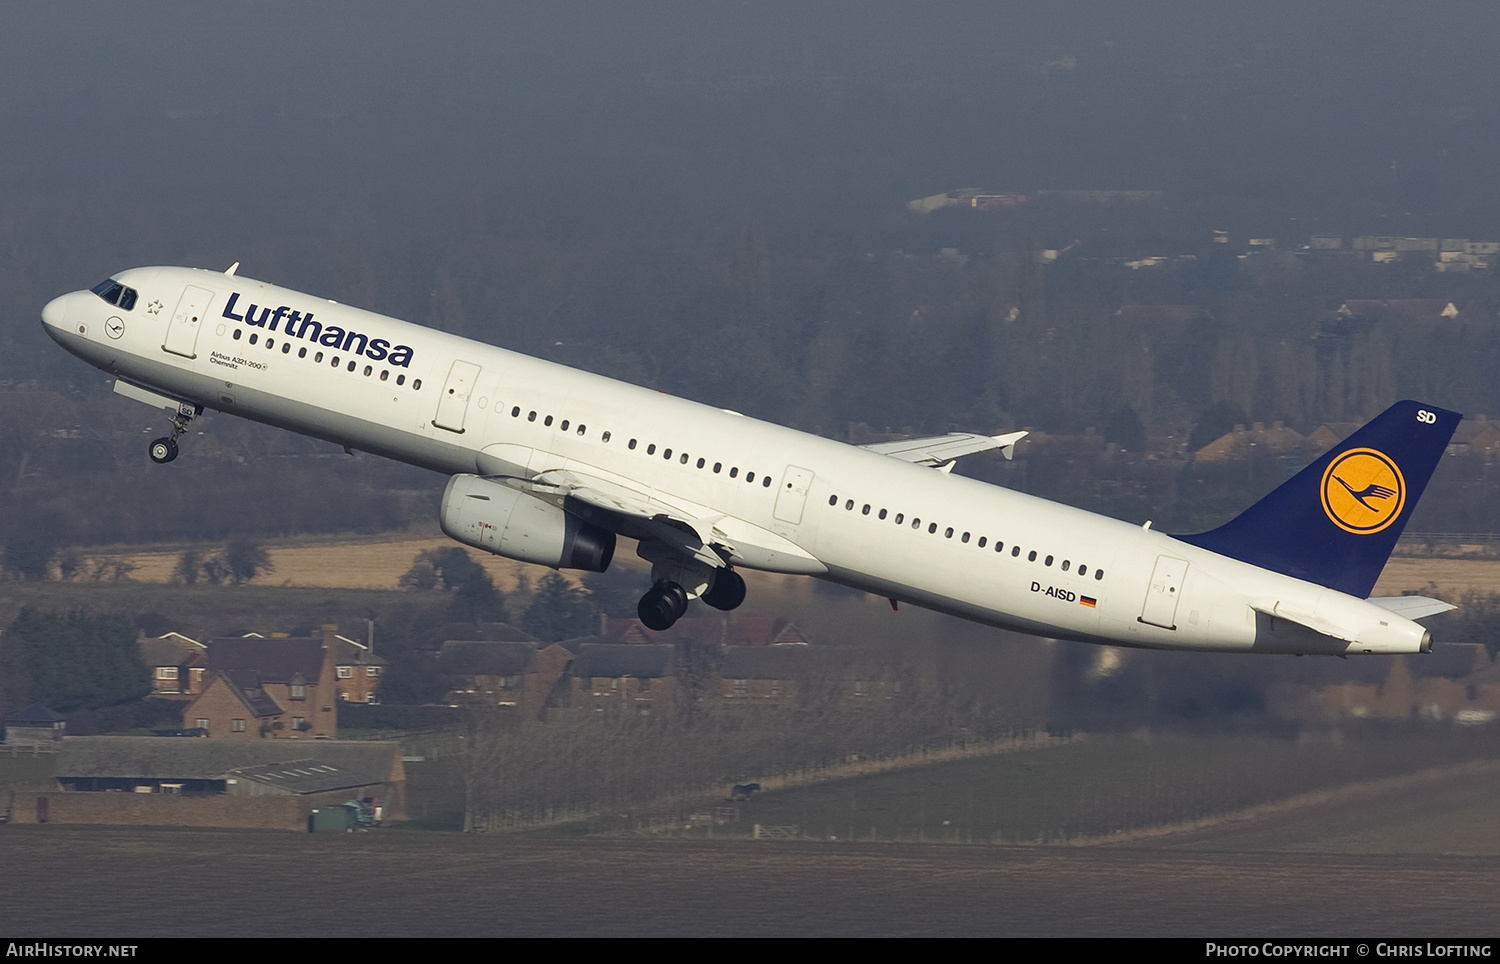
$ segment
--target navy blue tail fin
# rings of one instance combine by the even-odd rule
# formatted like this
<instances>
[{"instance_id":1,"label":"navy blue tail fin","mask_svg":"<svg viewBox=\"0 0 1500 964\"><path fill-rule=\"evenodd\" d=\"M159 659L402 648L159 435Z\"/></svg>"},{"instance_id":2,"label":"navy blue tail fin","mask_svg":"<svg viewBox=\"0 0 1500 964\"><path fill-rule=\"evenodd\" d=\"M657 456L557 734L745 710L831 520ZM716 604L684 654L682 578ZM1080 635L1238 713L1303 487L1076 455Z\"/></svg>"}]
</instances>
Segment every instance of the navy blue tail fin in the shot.
<instances>
[{"instance_id":1,"label":"navy blue tail fin","mask_svg":"<svg viewBox=\"0 0 1500 964\"><path fill-rule=\"evenodd\" d=\"M1231 521L1209 532L1176 538L1223 555L1363 598L1367 598L1462 417L1457 413L1407 400L1397 403Z\"/></svg>"}]
</instances>

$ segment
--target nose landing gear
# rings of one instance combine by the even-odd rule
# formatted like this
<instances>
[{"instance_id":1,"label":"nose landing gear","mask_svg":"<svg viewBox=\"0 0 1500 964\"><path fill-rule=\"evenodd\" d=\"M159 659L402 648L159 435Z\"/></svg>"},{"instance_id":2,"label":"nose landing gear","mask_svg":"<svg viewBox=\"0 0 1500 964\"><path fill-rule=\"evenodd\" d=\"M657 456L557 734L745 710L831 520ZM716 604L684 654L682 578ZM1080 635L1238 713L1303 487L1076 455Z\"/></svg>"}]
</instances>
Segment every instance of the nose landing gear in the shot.
<instances>
[{"instance_id":1,"label":"nose landing gear","mask_svg":"<svg viewBox=\"0 0 1500 964\"><path fill-rule=\"evenodd\" d=\"M151 442L147 452L154 463L163 464L173 461L179 454L178 438L186 431L192 418L202 413L202 406L179 402L178 412L170 417L173 428L170 436L156 439Z\"/></svg>"},{"instance_id":2,"label":"nose landing gear","mask_svg":"<svg viewBox=\"0 0 1500 964\"><path fill-rule=\"evenodd\" d=\"M179 453L179 448L174 438L162 437L151 442L149 448L149 455L154 463L163 464L173 461Z\"/></svg>"}]
</instances>

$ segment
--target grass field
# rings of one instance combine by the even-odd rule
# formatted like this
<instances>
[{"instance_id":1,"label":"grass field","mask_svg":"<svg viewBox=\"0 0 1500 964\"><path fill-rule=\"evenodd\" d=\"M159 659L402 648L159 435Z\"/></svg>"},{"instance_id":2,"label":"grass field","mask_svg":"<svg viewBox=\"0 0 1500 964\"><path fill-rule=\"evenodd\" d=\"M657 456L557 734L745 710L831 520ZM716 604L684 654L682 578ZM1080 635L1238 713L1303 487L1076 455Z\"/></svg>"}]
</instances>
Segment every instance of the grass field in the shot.
<instances>
[{"instance_id":1,"label":"grass field","mask_svg":"<svg viewBox=\"0 0 1500 964\"><path fill-rule=\"evenodd\" d=\"M1389 728L1339 740L1318 741L1245 736L1086 739L1071 744L963 760L761 794L741 805L738 823L690 829L689 836L749 836L755 825L796 828L797 836L821 840L1036 844L1138 839L1141 830L1215 826L1233 816L1272 819L1283 813L1273 805L1295 799L1299 808L1335 804L1361 786L1366 797L1410 799L1411 786L1442 785L1458 817L1425 817L1420 838L1432 841L1433 850L1413 837L1406 801L1396 805L1374 838L1376 852L1454 852L1454 834L1483 810L1483 800L1464 789L1473 781L1451 778L1452 768L1480 763L1477 779L1483 787L1500 786L1500 737L1445 729L1420 730ZM1346 831L1368 825L1336 806L1334 820ZM1485 836L1480 851L1500 855L1500 830Z\"/></svg>"},{"instance_id":2,"label":"grass field","mask_svg":"<svg viewBox=\"0 0 1500 964\"><path fill-rule=\"evenodd\" d=\"M0 876L0 924L18 939L97 937L115 943L137 937L604 937L745 937L1166 936L1211 938L1361 937L1486 938L1494 934L1493 894L1500 858L1184 852L1133 848L1011 848L806 842L548 839L532 836L389 833L310 835L283 832L0 826L0 864L15 871ZM268 885L265 868L296 867L295 885Z\"/></svg>"}]
</instances>

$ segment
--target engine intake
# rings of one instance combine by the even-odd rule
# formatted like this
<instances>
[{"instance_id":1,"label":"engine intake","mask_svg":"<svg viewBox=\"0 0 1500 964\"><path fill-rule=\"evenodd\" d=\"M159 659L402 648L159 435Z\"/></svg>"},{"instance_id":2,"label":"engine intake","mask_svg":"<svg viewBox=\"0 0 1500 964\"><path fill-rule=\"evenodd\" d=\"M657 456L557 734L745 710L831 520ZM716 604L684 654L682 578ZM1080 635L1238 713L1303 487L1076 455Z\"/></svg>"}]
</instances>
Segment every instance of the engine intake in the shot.
<instances>
[{"instance_id":1,"label":"engine intake","mask_svg":"<svg viewBox=\"0 0 1500 964\"><path fill-rule=\"evenodd\" d=\"M510 558L556 568L567 568L604 572L612 560L616 538L614 532L584 521L560 508L505 485L473 475L461 474L451 477L440 506L440 522L443 532L460 543Z\"/></svg>"}]
</instances>

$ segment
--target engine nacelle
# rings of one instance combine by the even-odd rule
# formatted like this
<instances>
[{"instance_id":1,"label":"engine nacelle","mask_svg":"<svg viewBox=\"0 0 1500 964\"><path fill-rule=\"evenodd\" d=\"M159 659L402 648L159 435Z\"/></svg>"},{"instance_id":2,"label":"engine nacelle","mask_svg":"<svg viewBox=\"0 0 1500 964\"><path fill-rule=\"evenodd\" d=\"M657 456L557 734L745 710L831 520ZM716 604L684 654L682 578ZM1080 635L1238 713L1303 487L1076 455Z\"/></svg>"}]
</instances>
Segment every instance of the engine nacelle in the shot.
<instances>
[{"instance_id":1,"label":"engine nacelle","mask_svg":"<svg viewBox=\"0 0 1500 964\"><path fill-rule=\"evenodd\" d=\"M584 521L558 507L503 484L470 474L453 475L444 493L440 509L440 521L443 532L460 543L513 559L556 568L569 568L603 572L609 566L615 547L615 533Z\"/></svg>"}]
</instances>

